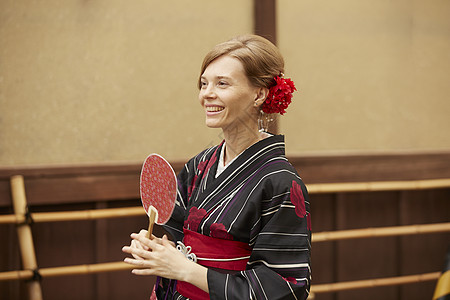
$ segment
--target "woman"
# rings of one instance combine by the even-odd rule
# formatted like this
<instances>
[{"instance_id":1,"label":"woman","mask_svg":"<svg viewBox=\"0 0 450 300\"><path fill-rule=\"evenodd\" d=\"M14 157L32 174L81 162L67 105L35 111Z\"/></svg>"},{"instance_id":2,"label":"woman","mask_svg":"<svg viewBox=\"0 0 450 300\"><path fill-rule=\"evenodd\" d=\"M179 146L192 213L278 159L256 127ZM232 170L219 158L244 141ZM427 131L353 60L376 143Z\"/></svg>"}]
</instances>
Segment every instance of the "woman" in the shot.
<instances>
[{"instance_id":1,"label":"woman","mask_svg":"<svg viewBox=\"0 0 450 300\"><path fill-rule=\"evenodd\" d=\"M205 150L190 160L178 176L178 199L171 220L164 226L178 244L177 248L167 237L146 239L145 230L131 236L133 240L130 247L124 247L123 251L134 256L124 260L138 267L132 272L141 275L157 275L156 293L160 299L248 299L306 299L309 293L310 279L310 240L311 236L308 193L305 186L295 170L285 157L284 136L272 135L266 132L267 113L284 113L291 100L295 88L291 80L283 78L284 62L279 50L267 40L259 36L247 35L234 38L213 48L204 59L199 80L199 100L205 111L207 127L222 128L224 140L221 144Z\"/></svg>"}]
</instances>

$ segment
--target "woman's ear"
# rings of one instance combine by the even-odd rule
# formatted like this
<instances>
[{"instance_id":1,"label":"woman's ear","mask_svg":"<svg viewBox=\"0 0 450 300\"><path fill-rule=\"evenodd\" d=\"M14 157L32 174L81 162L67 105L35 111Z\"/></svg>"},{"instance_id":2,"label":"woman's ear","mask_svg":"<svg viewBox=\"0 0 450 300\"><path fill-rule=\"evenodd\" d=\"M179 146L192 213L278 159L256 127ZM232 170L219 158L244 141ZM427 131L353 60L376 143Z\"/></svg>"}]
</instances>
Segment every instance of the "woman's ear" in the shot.
<instances>
[{"instance_id":1,"label":"woman's ear","mask_svg":"<svg viewBox=\"0 0 450 300\"><path fill-rule=\"evenodd\" d=\"M260 107L263 104L267 97L269 92L269 90L268 88L260 87L262 88L258 88L256 96L254 103L255 108L256 107Z\"/></svg>"}]
</instances>

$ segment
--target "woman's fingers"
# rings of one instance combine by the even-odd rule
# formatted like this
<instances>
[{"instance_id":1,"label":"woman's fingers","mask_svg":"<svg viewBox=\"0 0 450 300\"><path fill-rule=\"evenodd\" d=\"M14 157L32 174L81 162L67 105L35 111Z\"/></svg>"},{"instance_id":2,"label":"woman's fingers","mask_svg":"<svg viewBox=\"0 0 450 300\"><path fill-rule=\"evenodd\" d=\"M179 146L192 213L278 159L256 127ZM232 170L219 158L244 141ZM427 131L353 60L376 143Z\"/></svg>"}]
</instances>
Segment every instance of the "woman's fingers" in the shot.
<instances>
[{"instance_id":1,"label":"woman's fingers","mask_svg":"<svg viewBox=\"0 0 450 300\"><path fill-rule=\"evenodd\" d=\"M138 267L145 268L146 266L146 268L150 267L150 265L149 261L145 260L139 260L127 257L127 258L124 259L124 262Z\"/></svg>"},{"instance_id":2,"label":"woman's fingers","mask_svg":"<svg viewBox=\"0 0 450 300\"><path fill-rule=\"evenodd\" d=\"M124 246L122 249L123 252L130 254L137 259L142 260L150 259L152 254L151 252L146 250L142 249L133 248L128 246Z\"/></svg>"},{"instance_id":3,"label":"woman's fingers","mask_svg":"<svg viewBox=\"0 0 450 300\"><path fill-rule=\"evenodd\" d=\"M153 267L149 261L143 260L137 260L129 258L125 258L124 262L132 265L137 268L132 270L132 273L138 275L155 275L155 271Z\"/></svg>"},{"instance_id":4,"label":"woman's fingers","mask_svg":"<svg viewBox=\"0 0 450 300\"><path fill-rule=\"evenodd\" d=\"M131 254L134 258L140 260L149 258L146 255L148 251L152 251L159 245L163 245L162 239L155 237L153 234L151 239L146 238L147 230L140 230L139 234L133 233L131 235L132 239L131 243L129 247L126 246L122 248L123 252ZM167 237L164 238L167 240ZM143 251L136 251L141 250Z\"/></svg>"},{"instance_id":5,"label":"woman's fingers","mask_svg":"<svg viewBox=\"0 0 450 300\"><path fill-rule=\"evenodd\" d=\"M153 269L133 269L132 272L133 274L138 275L154 275L155 273Z\"/></svg>"},{"instance_id":6,"label":"woman's fingers","mask_svg":"<svg viewBox=\"0 0 450 300\"><path fill-rule=\"evenodd\" d=\"M175 247L175 243L169 240L167 236L167 235L164 234L161 240L162 240L162 244L165 245L170 245L174 247Z\"/></svg>"},{"instance_id":7,"label":"woman's fingers","mask_svg":"<svg viewBox=\"0 0 450 300\"><path fill-rule=\"evenodd\" d=\"M130 247L132 248L144 250L147 250L148 248L143 246L139 241L133 239L131 242ZM143 259L143 258L133 253L132 252L132 256L137 259Z\"/></svg>"},{"instance_id":8,"label":"woman's fingers","mask_svg":"<svg viewBox=\"0 0 450 300\"><path fill-rule=\"evenodd\" d=\"M150 239L156 241L158 243L159 243L161 239L152 234Z\"/></svg>"},{"instance_id":9,"label":"woman's fingers","mask_svg":"<svg viewBox=\"0 0 450 300\"><path fill-rule=\"evenodd\" d=\"M152 239L149 239L144 236L133 233L132 235L131 233L131 238L135 240L142 245L144 249L151 251L156 249L157 247L162 245L162 240L152 235Z\"/></svg>"},{"instance_id":10,"label":"woman's fingers","mask_svg":"<svg viewBox=\"0 0 450 300\"><path fill-rule=\"evenodd\" d=\"M133 274L140 275L156 275L177 280L180 276L178 269L187 262L189 262L182 253L177 250L174 243L168 239L167 235L165 235L161 238L152 235L150 239L146 237L147 230L141 230L139 234L135 233L131 234L132 241L130 246L123 246L122 251L131 255L133 257L128 257L124 259L125 262L134 266Z\"/></svg>"},{"instance_id":11,"label":"woman's fingers","mask_svg":"<svg viewBox=\"0 0 450 300\"><path fill-rule=\"evenodd\" d=\"M132 253L131 254L135 259L144 260L144 258L136 254Z\"/></svg>"},{"instance_id":12,"label":"woman's fingers","mask_svg":"<svg viewBox=\"0 0 450 300\"><path fill-rule=\"evenodd\" d=\"M139 235L146 236L147 234L147 230L143 229L141 229L139 233Z\"/></svg>"},{"instance_id":13,"label":"woman's fingers","mask_svg":"<svg viewBox=\"0 0 450 300\"><path fill-rule=\"evenodd\" d=\"M132 248L141 249L148 250L146 249L144 249L144 248L141 243L135 240L132 240L131 243L130 247Z\"/></svg>"}]
</instances>

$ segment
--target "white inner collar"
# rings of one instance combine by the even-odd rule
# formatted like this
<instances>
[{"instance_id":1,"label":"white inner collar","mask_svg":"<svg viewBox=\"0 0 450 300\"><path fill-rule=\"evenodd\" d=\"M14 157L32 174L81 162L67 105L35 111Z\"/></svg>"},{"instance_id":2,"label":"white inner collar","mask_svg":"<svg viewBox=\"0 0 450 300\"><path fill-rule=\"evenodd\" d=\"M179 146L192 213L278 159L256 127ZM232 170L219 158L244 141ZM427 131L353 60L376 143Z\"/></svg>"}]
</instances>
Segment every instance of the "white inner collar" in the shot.
<instances>
[{"instance_id":1,"label":"white inner collar","mask_svg":"<svg viewBox=\"0 0 450 300\"><path fill-rule=\"evenodd\" d=\"M227 163L229 164L225 165L224 160L226 144L224 141L220 154L218 165L215 177L216 178L234 161L240 156L240 154L238 155L229 162Z\"/></svg>"}]
</instances>

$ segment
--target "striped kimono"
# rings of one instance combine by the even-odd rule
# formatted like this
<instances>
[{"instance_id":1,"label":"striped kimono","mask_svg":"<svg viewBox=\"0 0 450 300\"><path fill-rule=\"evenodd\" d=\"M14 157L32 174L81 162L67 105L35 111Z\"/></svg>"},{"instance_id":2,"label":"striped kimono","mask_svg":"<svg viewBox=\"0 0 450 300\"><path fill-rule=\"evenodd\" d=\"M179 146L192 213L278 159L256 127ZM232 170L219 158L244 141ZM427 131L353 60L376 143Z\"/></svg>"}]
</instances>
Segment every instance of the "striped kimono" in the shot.
<instances>
[{"instance_id":1,"label":"striped kimono","mask_svg":"<svg viewBox=\"0 0 450 300\"><path fill-rule=\"evenodd\" d=\"M216 178L219 157L223 144L207 149L190 160L178 176L178 196L174 212L170 221L165 225L165 229L170 232L176 241L184 241L186 231L208 239L205 245L212 245L211 241L219 241L221 246L206 251L209 258L199 258L197 262L208 267L207 275L210 299L299 299L306 299L309 293L310 281L310 266L311 232L308 194L305 186L295 170L285 157L284 136L277 135L261 140L244 151ZM229 268L207 263L213 261L221 261L221 257L232 251L220 242L228 242L248 247L248 256L232 258L227 262L234 265ZM177 283L172 281L168 285L166 280L163 288L159 288L159 297L170 299L205 299L180 292Z\"/></svg>"}]
</instances>

